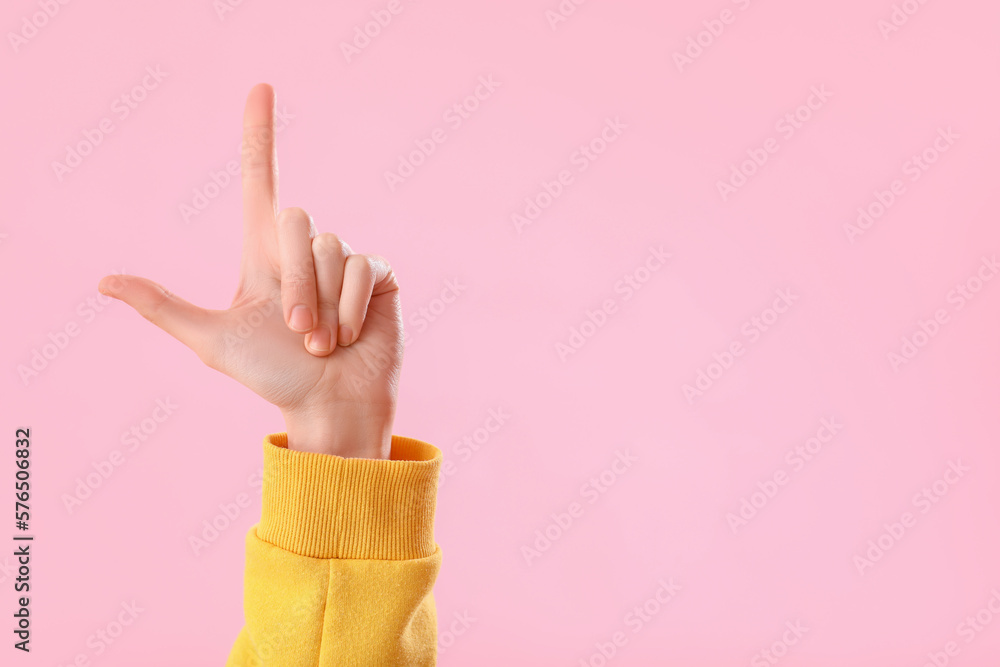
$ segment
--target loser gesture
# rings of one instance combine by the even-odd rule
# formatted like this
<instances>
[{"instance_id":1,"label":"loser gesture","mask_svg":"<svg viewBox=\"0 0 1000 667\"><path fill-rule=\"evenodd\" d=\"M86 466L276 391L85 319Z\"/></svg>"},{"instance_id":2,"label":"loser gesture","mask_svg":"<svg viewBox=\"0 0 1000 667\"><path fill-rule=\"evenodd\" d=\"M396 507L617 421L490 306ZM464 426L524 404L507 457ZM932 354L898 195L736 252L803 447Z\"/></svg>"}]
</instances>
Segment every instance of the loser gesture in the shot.
<instances>
[{"instance_id":1,"label":"loser gesture","mask_svg":"<svg viewBox=\"0 0 1000 667\"><path fill-rule=\"evenodd\" d=\"M275 95L270 85L258 84L248 95L244 115L241 165L243 196L243 252L235 297L227 310L211 310L196 306L146 278L127 275L105 276L98 290L120 300L195 352L205 364L235 379L280 409L285 419L289 448L355 457L388 459L403 346L403 333L398 283L387 261L378 255L355 254L335 233L317 234L311 218L301 208L278 209L278 179L274 124Z\"/></svg>"}]
</instances>

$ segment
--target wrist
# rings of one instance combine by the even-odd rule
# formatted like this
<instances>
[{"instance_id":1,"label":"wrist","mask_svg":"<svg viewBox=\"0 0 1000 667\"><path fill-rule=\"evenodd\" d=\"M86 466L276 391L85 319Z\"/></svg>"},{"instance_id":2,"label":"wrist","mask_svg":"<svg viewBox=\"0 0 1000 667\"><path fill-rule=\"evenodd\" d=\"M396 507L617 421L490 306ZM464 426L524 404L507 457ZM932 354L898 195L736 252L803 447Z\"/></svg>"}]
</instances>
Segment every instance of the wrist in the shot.
<instances>
[{"instance_id":1,"label":"wrist","mask_svg":"<svg viewBox=\"0 0 1000 667\"><path fill-rule=\"evenodd\" d=\"M363 415L356 412L341 412L326 410L319 414L301 411L283 411L288 441L288 449L328 454L349 458L390 459L393 415Z\"/></svg>"}]
</instances>

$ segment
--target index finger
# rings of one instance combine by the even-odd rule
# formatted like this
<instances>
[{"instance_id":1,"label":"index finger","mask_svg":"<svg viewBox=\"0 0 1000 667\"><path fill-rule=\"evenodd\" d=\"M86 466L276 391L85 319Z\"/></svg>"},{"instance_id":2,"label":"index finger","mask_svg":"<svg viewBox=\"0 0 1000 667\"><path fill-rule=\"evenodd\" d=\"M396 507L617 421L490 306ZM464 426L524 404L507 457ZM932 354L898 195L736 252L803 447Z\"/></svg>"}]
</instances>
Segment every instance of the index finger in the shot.
<instances>
[{"instance_id":1,"label":"index finger","mask_svg":"<svg viewBox=\"0 0 1000 667\"><path fill-rule=\"evenodd\" d=\"M278 213L277 170L274 123L275 93L269 84L263 83L255 86L248 95L243 118L243 139L241 147L241 164L244 222L244 250L241 270L245 277L250 272L260 273L267 270L269 252L271 257L277 257L276 218Z\"/></svg>"}]
</instances>

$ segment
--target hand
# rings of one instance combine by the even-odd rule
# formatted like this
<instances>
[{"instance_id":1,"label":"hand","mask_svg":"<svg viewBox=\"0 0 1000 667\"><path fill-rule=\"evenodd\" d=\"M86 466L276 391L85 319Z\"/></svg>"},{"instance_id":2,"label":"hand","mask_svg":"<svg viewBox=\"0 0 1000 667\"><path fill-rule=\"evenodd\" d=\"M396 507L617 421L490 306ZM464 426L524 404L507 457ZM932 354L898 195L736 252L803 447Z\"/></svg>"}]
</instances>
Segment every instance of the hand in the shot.
<instances>
[{"instance_id":1,"label":"hand","mask_svg":"<svg viewBox=\"0 0 1000 667\"><path fill-rule=\"evenodd\" d=\"M301 209L291 208L278 212L273 89L265 83L252 88L245 106L242 155L244 227L241 269L235 297L228 310L209 310L193 305L148 279L125 275L105 276L98 290L120 300L194 351L205 364L235 379L280 409L285 419L289 448L355 457L389 458L398 382L403 353L403 333L398 284L389 264L380 256L353 254L351 248L332 233L316 234L311 218Z\"/></svg>"}]
</instances>

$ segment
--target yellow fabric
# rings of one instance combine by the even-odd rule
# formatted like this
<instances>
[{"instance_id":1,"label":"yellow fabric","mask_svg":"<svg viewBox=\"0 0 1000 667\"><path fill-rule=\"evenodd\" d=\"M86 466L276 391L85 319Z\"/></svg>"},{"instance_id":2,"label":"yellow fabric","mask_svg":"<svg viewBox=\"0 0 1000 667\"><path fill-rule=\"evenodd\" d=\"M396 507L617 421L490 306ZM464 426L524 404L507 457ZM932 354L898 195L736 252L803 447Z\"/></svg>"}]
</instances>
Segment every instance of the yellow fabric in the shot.
<instances>
[{"instance_id":1,"label":"yellow fabric","mask_svg":"<svg viewBox=\"0 0 1000 667\"><path fill-rule=\"evenodd\" d=\"M247 533L244 584L245 623L230 653L226 667L347 666L433 666L436 661L437 623L432 589L441 565L442 553L432 534L442 452L432 445L416 439L393 435L390 460L356 459L287 449L287 433L265 435L261 520Z\"/></svg>"}]
</instances>

